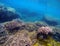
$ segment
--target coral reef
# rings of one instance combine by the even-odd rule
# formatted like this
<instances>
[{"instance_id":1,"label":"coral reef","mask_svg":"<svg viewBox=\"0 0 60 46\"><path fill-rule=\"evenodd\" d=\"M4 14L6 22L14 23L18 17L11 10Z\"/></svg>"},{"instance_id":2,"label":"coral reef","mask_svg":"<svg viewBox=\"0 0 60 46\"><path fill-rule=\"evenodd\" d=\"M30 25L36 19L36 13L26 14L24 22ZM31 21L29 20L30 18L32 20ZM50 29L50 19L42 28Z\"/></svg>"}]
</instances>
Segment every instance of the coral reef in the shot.
<instances>
[{"instance_id":1,"label":"coral reef","mask_svg":"<svg viewBox=\"0 0 60 46\"><path fill-rule=\"evenodd\" d=\"M4 43L7 45L4 46L32 46L32 42L28 35L28 31L27 33L24 29L24 31L18 32L18 33L14 35L12 39L14 40L10 41L10 43L6 42L8 43Z\"/></svg>"},{"instance_id":2,"label":"coral reef","mask_svg":"<svg viewBox=\"0 0 60 46\"><path fill-rule=\"evenodd\" d=\"M46 34L50 33L51 32L52 34L52 28L51 28L47 26L43 27L45 26L43 26L39 28L38 31L39 32Z\"/></svg>"},{"instance_id":3,"label":"coral reef","mask_svg":"<svg viewBox=\"0 0 60 46\"><path fill-rule=\"evenodd\" d=\"M59 46L60 44L60 34L56 32L58 30L59 31L58 27L56 30L56 27L52 26L49 26L45 24L44 26L44 23L38 22L37 23L33 22L35 23L27 22L26 23L22 21L19 19L14 19L14 20L6 22L0 24L0 46Z\"/></svg>"},{"instance_id":4,"label":"coral reef","mask_svg":"<svg viewBox=\"0 0 60 46\"><path fill-rule=\"evenodd\" d=\"M44 14L39 14L35 12L29 12L29 11L23 9L20 12L22 12L23 15L21 16L13 8L7 7L3 5L0 5L0 46L60 46L60 25L59 26L57 21L53 19L49 19L49 17L44 16ZM22 17L22 19L24 19L26 21L27 20L27 21L33 21L33 22L23 22L22 20L19 19ZM43 17L43 19L42 19L42 15L43 15L44 17ZM38 21L34 22L35 20L38 20ZM30 19L30 18L34 18L34 19ZM42 21L39 20L42 19ZM27 15L26 17L25 15ZM35 17L36 15L37 17ZM24 14L26 14L24 15ZM33 17L32 16L33 15ZM37 17L39 17L37 18ZM28 13L28 14L27 14ZM40 16L39 15L40 15ZM35 17L35 18L34 17ZM25 18L25 19L24 18ZM26 19L27 18L27 19Z\"/></svg>"},{"instance_id":5,"label":"coral reef","mask_svg":"<svg viewBox=\"0 0 60 46\"><path fill-rule=\"evenodd\" d=\"M4 23L4 27L5 27L7 31L8 29L10 33L12 33L16 31L14 30L19 31L17 30L22 29L22 26L25 25L23 22L18 19L14 19L16 20L12 20L11 22Z\"/></svg>"}]
</instances>

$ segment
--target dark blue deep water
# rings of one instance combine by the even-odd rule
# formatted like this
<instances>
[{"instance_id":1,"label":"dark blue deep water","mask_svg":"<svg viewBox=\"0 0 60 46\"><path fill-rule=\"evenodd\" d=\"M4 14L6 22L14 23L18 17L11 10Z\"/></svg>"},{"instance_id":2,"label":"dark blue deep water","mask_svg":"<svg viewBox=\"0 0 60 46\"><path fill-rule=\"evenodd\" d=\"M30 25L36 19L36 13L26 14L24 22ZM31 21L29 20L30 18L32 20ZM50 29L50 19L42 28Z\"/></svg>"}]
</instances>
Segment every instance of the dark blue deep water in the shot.
<instances>
[{"instance_id":1,"label":"dark blue deep water","mask_svg":"<svg viewBox=\"0 0 60 46\"><path fill-rule=\"evenodd\" d=\"M5 4L3 5L8 6L13 8L17 11L18 11L20 15L22 20L27 21L38 21L42 20L43 16L45 16L50 19L55 20L57 20L59 23L60 19L60 0L0 0L0 3Z\"/></svg>"}]
</instances>

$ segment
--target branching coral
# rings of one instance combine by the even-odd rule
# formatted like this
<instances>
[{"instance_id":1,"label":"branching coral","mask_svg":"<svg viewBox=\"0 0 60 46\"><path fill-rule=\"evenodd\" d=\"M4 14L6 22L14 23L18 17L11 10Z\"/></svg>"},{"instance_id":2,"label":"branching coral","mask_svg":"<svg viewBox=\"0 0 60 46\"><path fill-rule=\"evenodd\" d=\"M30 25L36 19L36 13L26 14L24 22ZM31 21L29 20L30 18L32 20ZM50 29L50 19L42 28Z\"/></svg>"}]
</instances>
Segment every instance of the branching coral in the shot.
<instances>
[{"instance_id":1,"label":"branching coral","mask_svg":"<svg viewBox=\"0 0 60 46\"><path fill-rule=\"evenodd\" d=\"M47 33L52 32L52 28L51 28L47 26L43 27L45 26L43 26L39 28L38 31L39 32L46 34L49 34Z\"/></svg>"}]
</instances>

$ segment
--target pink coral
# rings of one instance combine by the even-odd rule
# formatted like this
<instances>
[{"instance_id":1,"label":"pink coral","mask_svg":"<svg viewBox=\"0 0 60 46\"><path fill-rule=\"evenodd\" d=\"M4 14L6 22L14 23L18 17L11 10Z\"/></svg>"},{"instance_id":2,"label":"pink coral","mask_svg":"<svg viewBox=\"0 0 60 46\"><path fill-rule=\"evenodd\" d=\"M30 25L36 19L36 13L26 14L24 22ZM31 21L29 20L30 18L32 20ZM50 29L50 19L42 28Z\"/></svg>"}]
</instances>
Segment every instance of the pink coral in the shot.
<instances>
[{"instance_id":1,"label":"pink coral","mask_svg":"<svg viewBox=\"0 0 60 46\"><path fill-rule=\"evenodd\" d=\"M43 26L39 28L38 31L39 32L46 34L49 34L47 33L52 32L52 28L51 28L47 26L43 27L45 26Z\"/></svg>"},{"instance_id":2,"label":"pink coral","mask_svg":"<svg viewBox=\"0 0 60 46\"><path fill-rule=\"evenodd\" d=\"M14 20L5 24L6 29L13 29L17 27L20 27L25 24L21 21L17 20Z\"/></svg>"}]
</instances>

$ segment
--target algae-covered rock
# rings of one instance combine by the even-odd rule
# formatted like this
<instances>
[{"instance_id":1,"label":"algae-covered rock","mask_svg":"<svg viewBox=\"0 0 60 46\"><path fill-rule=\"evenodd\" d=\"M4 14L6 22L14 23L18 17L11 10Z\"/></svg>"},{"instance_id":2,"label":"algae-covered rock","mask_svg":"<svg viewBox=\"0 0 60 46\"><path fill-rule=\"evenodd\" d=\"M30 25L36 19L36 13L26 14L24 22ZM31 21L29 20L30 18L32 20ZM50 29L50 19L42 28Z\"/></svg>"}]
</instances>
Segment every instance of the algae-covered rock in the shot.
<instances>
[{"instance_id":1,"label":"algae-covered rock","mask_svg":"<svg viewBox=\"0 0 60 46\"><path fill-rule=\"evenodd\" d=\"M48 26L48 24L46 22L42 21L37 21L39 22L35 22L36 26L40 27L43 26Z\"/></svg>"},{"instance_id":2,"label":"algae-covered rock","mask_svg":"<svg viewBox=\"0 0 60 46\"><path fill-rule=\"evenodd\" d=\"M9 36L8 37L8 33L5 28L3 24L0 24L0 45L4 44L7 40Z\"/></svg>"},{"instance_id":3,"label":"algae-covered rock","mask_svg":"<svg viewBox=\"0 0 60 46\"><path fill-rule=\"evenodd\" d=\"M46 40L42 39L44 40L39 40L33 45L36 46L59 46L60 42L55 41L53 38L49 37L47 38L49 39L44 39Z\"/></svg>"},{"instance_id":4,"label":"algae-covered rock","mask_svg":"<svg viewBox=\"0 0 60 46\"><path fill-rule=\"evenodd\" d=\"M5 28L3 24L0 24L0 32L6 31L5 30Z\"/></svg>"},{"instance_id":5,"label":"algae-covered rock","mask_svg":"<svg viewBox=\"0 0 60 46\"><path fill-rule=\"evenodd\" d=\"M47 23L49 25L54 26L58 25L57 19L55 19L49 16L44 16L42 20L43 21Z\"/></svg>"},{"instance_id":6,"label":"algae-covered rock","mask_svg":"<svg viewBox=\"0 0 60 46\"><path fill-rule=\"evenodd\" d=\"M37 26L33 23L26 23L25 28L27 30L31 32L32 31L36 31L37 30Z\"/></svg>"},{"instance_id":7,"label":"algae-covered rock","mask_svg":"<svg viewBox=\"0 0 60 46\"><path fill-rule=\"evenodd\" d=\"M24 31L19 32L14 35L12 39L14 39L10 42L7 42L5 46L32 46L32 42L30 38L29 39L28 31L27 33L24 29ZM9 41L10 41L10 40L9 39Z\"/></svg>"},{"instance_id":8,"label":"algae-covered rock","mask_svg":"<svg viewBox=\"0 0 60 46\"><path fill-rule=\"evenodd\" d=\"M17 12L14 12L11 10L12 8L9 7L9 8L3 5L0 5L0 23L7 22L7 21L10 21L17 18L20 18L19 14ZM9 10L10 9L10 10Z\"/></svg>"},{"instance_id":9,"label":"algae-covered rock","mask_svg":"<svg viewBox=\"0 0 60 46\"><path fill-rule=\"evenodd\" d=\"M23 22L17 19L16 20L12 20L12 21L4 23L4 25L6 29L7 30L9 31L7 32L13 33L21 29L23 28L21 27L25 24Z\"/></svg>"}]
</instances>

